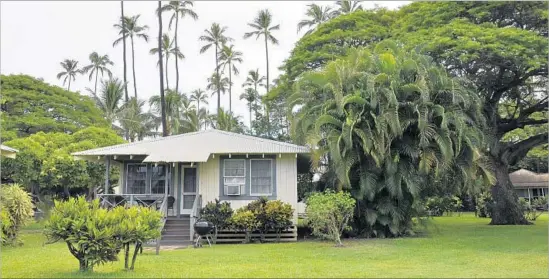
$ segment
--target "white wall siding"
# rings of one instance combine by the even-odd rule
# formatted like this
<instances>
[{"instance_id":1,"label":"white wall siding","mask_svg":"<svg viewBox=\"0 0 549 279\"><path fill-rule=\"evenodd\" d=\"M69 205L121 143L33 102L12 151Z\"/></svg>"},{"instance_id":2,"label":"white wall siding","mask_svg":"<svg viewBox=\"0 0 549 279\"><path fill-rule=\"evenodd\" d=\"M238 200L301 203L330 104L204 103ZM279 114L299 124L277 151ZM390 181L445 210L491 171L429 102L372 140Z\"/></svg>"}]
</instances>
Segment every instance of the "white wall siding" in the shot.
<instances>
[{"instance_id":1,"label":"white wall siding","mask_svg":"<svg viewBox=\"0 0 549 279\"><path fill-rule=\"evenodd\" d=\"M210 201L214 201L214 199L219 198L219 157L212 158L211 155L207 162L199 164L199 176L198 174L199 181L199 192L202 196L202 202L203 206Z\"/></svg>"},{"instance_id":2,"label":"white wall siding","mask_svg":"<svg viewBox=\"0 0 549 279\"><path fill-rule=\"evenodd\" d=\"M277 192L277 199L290 204L294 211L294 223L297 223L297 165L295 154L282 154L282 156L276 158L276 170Z\"/></svg>"}]
</instances>

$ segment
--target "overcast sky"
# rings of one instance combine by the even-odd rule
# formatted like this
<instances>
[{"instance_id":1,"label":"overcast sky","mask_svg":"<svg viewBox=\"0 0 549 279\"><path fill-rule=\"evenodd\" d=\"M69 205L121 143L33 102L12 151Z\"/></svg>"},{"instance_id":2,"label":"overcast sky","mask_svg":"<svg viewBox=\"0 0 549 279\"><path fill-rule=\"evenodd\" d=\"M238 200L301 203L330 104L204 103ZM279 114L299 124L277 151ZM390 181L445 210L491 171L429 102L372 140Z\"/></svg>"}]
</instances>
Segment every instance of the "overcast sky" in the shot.
<instances>
[{"instance_id":1,"label":"overcast sky","mask_svg":"<svg viewBox=\"0 0 549 279\"><path fill-rule=\"evenodd\" d=\"M62 86L62 80L57 80L56 75L63 70L59 63L65 59L73 59L79 61L79 67L89 64L88 55L95 50L101 55L107 54L115 64L112 69L114 75L122 79L123 72L122 57L122 43L113 49L112 43L117 37L117 32L113 26L120 15L120 1L1 1L0 70L2 74L26 74L43 79L50 84ZM279 73L278 68L288 56L294 45L304 32L296 34L296 25L304 16L309 1L195 1L194 8L199 17L195 22L190 17L180 21L179 32L179 45L186 58L179 64L180 72L180 90L186 93L199 88L205 89L207 81L215 66L213 49L199 55L203 42L198 41L199 36L215 22L228 27L227 35L235 39L234 44L236 49L243 52L244 62L238 66L241 75L233 78L233 111L242 116L248 125L248 116L245 101L240 101L238 97L243 90L241 86L249 70L259 68L261 74L265 75L265 56L264 43L254 37L244 40L242 35L250 30L246 23L251 22L260 9L269 9L273 15L274 24L280 24L280 29L273 34L280 41L279 45L269 46L271 80L277 77ZM150 55L149 50L156 46L158 21L154 12L157 7L157 1L124 1L125 16L140 14L140 22L149 26L149 43L137 39L135 46L136 78L139 98L147 98L158 94L159 80L156 56ZM88 76L78 76L76 82L71 83L71 89L86 94L85 87L93 88L93 82L88 81ZM376 2L362 3L365 8L372 8L376 4L393 9L408 3L401 1ZM131 72L131 51L128 43L128 70L129 94L133 97L133 82ZM175 86L175 66L172 59L169 69L170 86ZM216 108L216 98L210 98L210 112ZM228 93L222 97L222 106L228 107ZM169 15L164 14L164 30L173 33L167 30ZM333 1L316 2L323 5L334 5Z\"/></svg>"}]
</instances>

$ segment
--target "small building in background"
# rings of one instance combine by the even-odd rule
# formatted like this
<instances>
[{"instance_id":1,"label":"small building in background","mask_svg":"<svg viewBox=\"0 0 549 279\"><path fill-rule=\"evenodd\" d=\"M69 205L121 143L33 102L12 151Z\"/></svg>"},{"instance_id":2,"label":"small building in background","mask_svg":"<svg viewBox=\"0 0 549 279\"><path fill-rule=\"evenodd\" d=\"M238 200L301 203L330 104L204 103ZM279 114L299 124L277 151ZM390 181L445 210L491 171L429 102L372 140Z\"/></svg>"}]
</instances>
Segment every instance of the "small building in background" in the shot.
<instances>
[{"instance_id":1,"label":"small building in background","mask_svg":"<svg viewBox=\"0 0 549 279\"><path fill-rule=\"evenodd\" d=\"M530 201L530 200L549 195L549 173L544 173L540 174L524 169L520 169L516 171L509 174L511 181L516 192L518 196L526 199Z\"/></svg>"},{"instance_id":2,"label":"small building in background","mask_svg":"<svg viewBox=\"0 0 549 279\"><path fill-rule=\"evenodd\" d=\"M4 157L11 158L15 158L18 151L18 150L5 145L0 145L0 155Z\"/></svg>"}]
</instances>

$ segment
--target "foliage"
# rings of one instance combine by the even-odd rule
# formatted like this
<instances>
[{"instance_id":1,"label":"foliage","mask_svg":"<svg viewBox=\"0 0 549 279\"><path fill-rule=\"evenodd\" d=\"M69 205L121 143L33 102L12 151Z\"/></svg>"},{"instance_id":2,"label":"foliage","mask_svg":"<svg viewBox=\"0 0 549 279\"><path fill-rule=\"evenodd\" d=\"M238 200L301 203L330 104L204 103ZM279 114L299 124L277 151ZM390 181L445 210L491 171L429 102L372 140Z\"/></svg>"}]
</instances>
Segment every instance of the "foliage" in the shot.
<instances>
[{"instance_id":1,"label":"foliage","mask_svg":"<svg viewBox=\"0 0 549 279\"><path fill-rule=\"evenodd\" d=\"M310 29L304 34L307 35L313 32L316 27L322 23L327 21L332 18L335 14L331 7L324 7L313 3L308 5L307 6L307 10L305 14L308 18L300 21L297 25L297 32L299 33L300 30L305 27L307 27Z\"/></svg>"},{"instance_id":2,"label":"foliage","mask_svg":"<svg viewBox=\"0 0 549 279\"><path fill-rule=\"evenodd\" d=\"M431 197L426 200L425 205L426 210L430 211L430 216L442 216L445 212L449 216L452 212L456 212L462 207L462 202L460 198L456 196L451 197L445 196L443 197Z\"/></svg>"},{"instance_id":3,"label":"foliage","mask_svg":"<svg viewBox=\"0 0 549 279\"><path fill-rule=\"evenodd\" d=\"M222 229L228 226L232 215L233 215L233 211L231 207L229 202L221 202L217 199L213 202L208 202L201 210L201 217L210 222L215 226L214 236L213 240L215 244L217 240L217 233L219 229Z\"/></svg>"},{"instance_id":4,"label":"foliage","mask_svg":"<svg viewBox=\"0 0 549 279\"><path fill-rule=\"evenodd\" d=\"M95 73L94 91L92 91L94 95L97 93L97 87L98 75L100 71L102 78L105 72L107 73L110 79L112 79L112 73L108 67L114 65L114 64L107 55L100 55L96 52L92 52L89 56L90 64L82 68L82 74L87 74L89 71L89 81L91 81Z\"/></svg>"},{"instance_id":5,"label":"foliage","mask_svg":"<svg viewBox=\"0 0 549 279\"><path fill-rule=\"evenodd\" d=\"M2 244L12 244L17 242L20 229L31 221L34 214L32 201L30 195L17 184L10 185L3 185L0 189L0 211L2 223Z\"/></svg>"},{"instance_id":6,"label":"foliage","mask_svg":"<svg viewBox=\"0 0 549 279\"><path fill-rule=\"evenodd\" d=\"M124 266L126 270L134 270L134 267L138 252L142 249L143 244L151 240L158 239L160 236L161 218L161 213L154 209L148 207L134 206L126 208L120 206L113 209L112 214L120 221L115 228L115 235L118 240L125 251L124 256ZM129 267L129 261L130 245L135 245L131 263Z\"/></svg>"},{"instance_id":7,"label":"foliage","mask_svg":"<svg viewBox=\"0 0 549 279\"><path fill-rule=\"evenodd\" d=\"M548 201L547 195L543 197L538 197L532 200L531 202L524 198L519 198L519 205L520 205L526 219L531 221L535 221L542 213L547 211Z\"/></svg>"},{"instance_id":8,"label":"foliage","mask_svg":"<svg viewBox=\"0 0 549 279\"><path fill-rule=\"evenodd\" d=\"M72 198L66 201L56 201L51 213L50 218L46 223L44 232L50 243L60 241L64 241L67 245L70 252L79 262L80 271L84 271L93 270L94 266L108 262L118 260L117 256L120 250L120 246L116 238L116 228L121 220L113 212L99 207L99 200L95 200L91 203L86 201L84 197Z\"/></svg>"},{"instance_id":9,"label":"foliage","mask_svg":"<svg viewBox=\"0 0 549 279\"><path fill-rule=\"evenodd\" d=\"M123 143L124 141L110 129L100 128L92 126L69 135L64 133L49 133L39 132L28 137L13 140L6 143L20 151L15 159L5 159L2 163L2 177L8 177L25 186L32 193L36 194L40 192L47 193L61 193L70 194L69 189L72 189L81 194L87 192L92 193L94 188L101 188L104 182L105 167L101 164L74 159L71 153L89 149ZM112 176L113 180L117 179L117 169L113 168Z\"/></svg>"},{"instance_id":10,"label":"foliage","mask_svg":"<svg viewBox=\"0 0 549 279\"><path fill-rule=\"evenodd\" d=\"M96 91L87 90L92 93L93 98L95 101L97 106L103 113L105 119L113 126L114 123L120 116L122 108L123 97L125 84L117 78L111 78L108 80L102 80L99 95Z\"/></svg>"},{"instance_id":11,"label":"foliage","mask_svg":"<svg viewBox=\"0 0 549 279\"><path fill-rule=\"evenodd\" d=\"M71 81L75 81L76 77L77 74L81 74L83 72L82 69L78 69L78 61L70 59L65 59L64 61L60 63L64 71L57 74L57 78L60 79L64 77L63 81L63 85L64 85L68 82L67 91L70 91L70 87Z\"/></svg>"},{"instance_id":12,"label":"foliage","mask_svg":"<svg viewBox=\"0 0 549 279\"><path fill-rule=\"evenodd\" d=\"M218 113L210 116L211 120L211 125L214 129L232 132L237 133L244 133L244 125L241 119L241 116L236 116L232 113L221 109L222 110L218 110Z\"/></svg>"},{"instance_id":13,"label":"foliage","mask_svg":"<svg viewBox=\"0 0 549 279\"><path fill-rule=\"evenodd\" d=\"M478 144L483 140L480 128L482 121L478 98L457 80L451 78L427 57L415 52L405 52L393 41L384 41L376 46L373 51L355 50L347 57L330 63L322 70L304 74L296 85L292 96L288 97L289 111L294 112L292 131L293 138L300 143L308 143L315 151L313 155L314 168L328 161L329 172L324 173L332 176L330 188L349 190L358 203L353 224L358 234L369 236L398 236L411 233L412 219L415 215L413 205L428 177L439 177L452 170L455 174L454 183L470 184L478 177L484 177L486 185L492 183L490 174L479 158Z\"/></svg>"},{"instance_id":14,"label":"foliage","mask_svg":"<svg viewBox=\"0 0 549 279\"><path fill-rule=\"evenodd\" d=\"M266 203L264 207L265 215L265 227L276 232L278 241L280 240L280 235L281 231L288 229L292 224L293 214L294 210L292 208L290 204L283 202L279 200L271 200Z\"/></svg>"},{"instance_id":15,"label":"foliage","mask_svg":"<svg viewBox=\"0 0 549 279\"><path fill-rule=\"evenodd\" d=\"M257 226L257 222L255 214L251 211L245 207L243 207L236 210L236 211L232 216L230 220L231 227L238 230L245 232L245 239L244 243L249 243L251 239L250 238L251 233Z\"/></svg>"},{"instance_id":16,"label":"foliage","mask_svg":"<svg viewBox=\"0 0 549 279\"><path fill-rule=\"evenodd\" d=\"M297 183L298 199L298 203L299 201L303 201L315 190L315 186L312 181L313 177L313 173L309 172L310 173L298 173L297 176Z\"/></svg>"},{"instance_id":17,"label":"foliage","mask_svg":"<svg viewBox=\"0 0 549 279\"><path fill-rule=\"evenodd\" d=\"M146 102L132 97L129 101L122 106L119 121L124 130L128 132L128 139L130 142L134 142L138 140L142 140L146 137L153 137L158 135L157 131L159 126L157 117L153 113L145 111L144 107Z\"/></svg>"},{"instance_id":18,"label":"foliage","mask_svg":"<svg viewBox=\"0 0 549 279\"><path fill-rule=\"evenodd\" d=\"M476 215L479 217L486 217L490 218L492 215L493 205L493 201L490 192L481 192L476 198Z\"/></svg>"},{"instance_id":19,"label":"foliage","mask_svg":"<svg viewBox=\"0 0 549 279\"><path fill-rule=\"evenodd\" d=\"M1 129L1 138L3 142L9 141L19 137L25 137L42 131L46 133L54 132L73 133L86 127L94 126L107 128L110 124L104 120L100 110L96 108L93 101L88 97L72 92L67 91L59 87L50 85L32 77L24 75L13 75L7 76L1 75L2 82Z\"/></svg>"},{"instance_id":20,"label":"foliage","mask_svg":"<svg viewBox=\"0 0 549 279\"><path fill-rule=\"evenodd\" d=\"M341 238L340 237L344 230L348 228L348 223L352 218L356 201L352 198L350 194L345 192L335 192L328 190L323 193L313 193L307 200L307 206L306 210L307 214L307 223L312 229L314 235L334 241L337 246L342 246Z\"/></svg>"}]
</instances>

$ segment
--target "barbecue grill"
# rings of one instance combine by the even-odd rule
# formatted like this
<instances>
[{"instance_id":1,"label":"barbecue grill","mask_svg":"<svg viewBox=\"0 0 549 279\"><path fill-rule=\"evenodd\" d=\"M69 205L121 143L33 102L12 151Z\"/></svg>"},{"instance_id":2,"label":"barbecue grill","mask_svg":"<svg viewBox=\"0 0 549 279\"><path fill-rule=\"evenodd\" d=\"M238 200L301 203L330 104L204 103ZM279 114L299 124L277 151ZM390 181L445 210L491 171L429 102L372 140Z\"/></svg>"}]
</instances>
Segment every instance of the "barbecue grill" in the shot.
<instances>
[{"instance_id":1,"label":"barbecue grill","mask_svg":"<svg viewBox=\"0 0 549 279\"><path fill-rule=\"evenodd\" d=\"M195 233L199 235L195 241L194 246L195 248L200 247L202 247L201 241L202 237L206 239L210 247L211 247L210 236L210 234L214 228L214 227L213 223L203 219L198 219L193 226Z\"/></svg>"}]
</instances>

